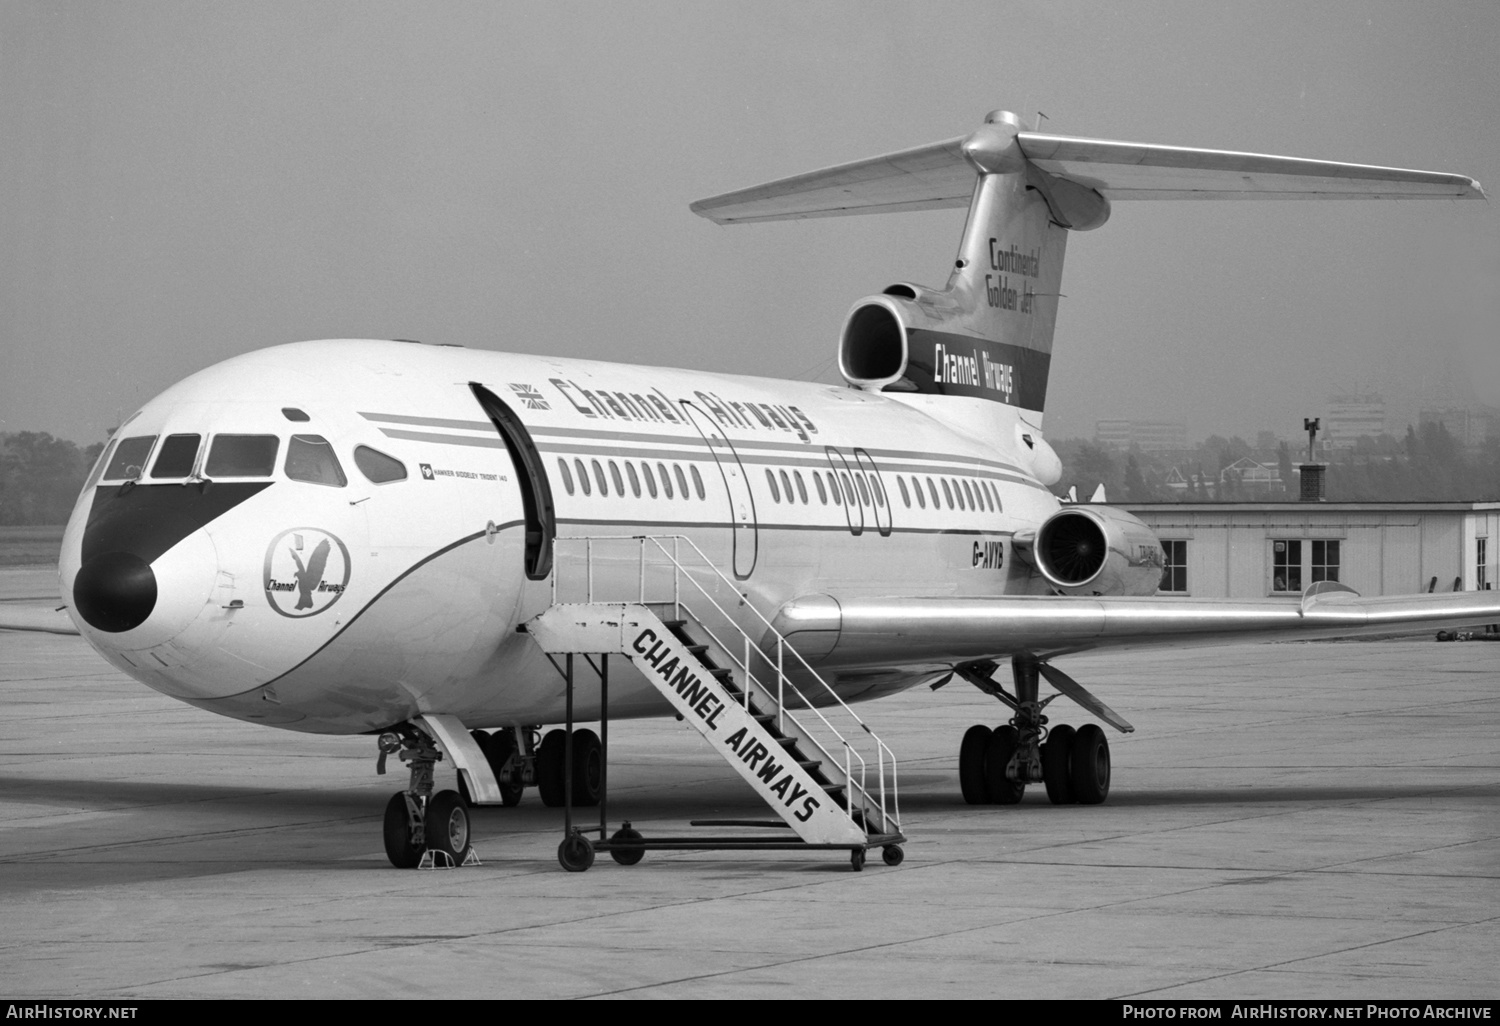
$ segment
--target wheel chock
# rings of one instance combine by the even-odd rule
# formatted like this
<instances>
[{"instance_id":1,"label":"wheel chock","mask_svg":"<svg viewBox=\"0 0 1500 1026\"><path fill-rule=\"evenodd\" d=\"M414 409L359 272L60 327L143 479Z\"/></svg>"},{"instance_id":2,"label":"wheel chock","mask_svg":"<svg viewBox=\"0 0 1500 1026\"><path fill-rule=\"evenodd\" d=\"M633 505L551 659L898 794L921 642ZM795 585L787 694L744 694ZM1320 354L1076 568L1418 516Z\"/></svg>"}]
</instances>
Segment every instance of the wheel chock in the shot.
<instances>
[{"instance_id":1,"label":"wheel chock","mask_svg":"<svg viewBox=\"0 0 1500 1026\"><path fill-rule=\"evenodd\" d=\"M459 868L476 867L484 865L477 854L477 850L471 846L465 858L461 864L456 864L449 853L428 848L423 854L419 863L416 868L420 870L449 870Z\"/></svg>"}]
</instances>

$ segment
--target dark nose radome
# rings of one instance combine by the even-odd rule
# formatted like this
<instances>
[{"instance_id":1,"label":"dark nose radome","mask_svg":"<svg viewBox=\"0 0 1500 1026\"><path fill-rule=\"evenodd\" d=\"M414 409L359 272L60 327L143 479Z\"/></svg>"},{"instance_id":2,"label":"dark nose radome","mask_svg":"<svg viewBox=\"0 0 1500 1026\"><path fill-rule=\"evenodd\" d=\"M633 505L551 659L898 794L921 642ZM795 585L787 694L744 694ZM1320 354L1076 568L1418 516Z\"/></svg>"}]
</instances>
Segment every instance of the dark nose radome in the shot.
<instances>
[{"instance_id":1,"label":"dark nose radome","mask_svg":"<svg viewBox=\"0 0 1500 1026\"><path fill-rule=\"evenodd\" d=\"M97 555L83 565L74 581L73 591L74 607L83 619L98 630L113 633L128 631L142 624L151 614L157 599L157 583L150 565L137 555L116 551Z\"/></svg>"}]
</instances>

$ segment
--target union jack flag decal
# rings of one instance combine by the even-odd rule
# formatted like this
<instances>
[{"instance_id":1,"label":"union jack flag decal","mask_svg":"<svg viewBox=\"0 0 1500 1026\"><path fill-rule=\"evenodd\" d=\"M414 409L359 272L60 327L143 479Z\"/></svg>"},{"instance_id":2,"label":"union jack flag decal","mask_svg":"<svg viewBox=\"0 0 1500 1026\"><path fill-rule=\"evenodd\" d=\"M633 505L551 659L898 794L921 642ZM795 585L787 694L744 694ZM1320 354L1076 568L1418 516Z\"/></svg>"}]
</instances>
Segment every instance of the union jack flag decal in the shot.
<instances>
[{"instance_id":1,"label":"union jack flag decal","mask_svg":"<svg viewBox=\"0 0 1500 1026\"><path fill-rule=\"evenodd\" d=\"M550 405L540 392L528 384L516 383L510 383L510 387L528 410L550 410Z\"/></svg>"}]
</instances>

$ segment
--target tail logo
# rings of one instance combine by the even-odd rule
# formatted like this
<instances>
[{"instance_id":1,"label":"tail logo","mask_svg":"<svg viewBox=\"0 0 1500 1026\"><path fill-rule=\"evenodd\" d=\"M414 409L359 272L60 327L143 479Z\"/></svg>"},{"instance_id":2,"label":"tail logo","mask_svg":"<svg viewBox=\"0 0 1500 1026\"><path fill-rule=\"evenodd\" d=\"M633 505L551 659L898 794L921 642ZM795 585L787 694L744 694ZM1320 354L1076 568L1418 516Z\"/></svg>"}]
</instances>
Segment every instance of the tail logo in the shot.
<instances>
[{"instance_id":1,"label":"tail logo","mask_svg":"<svg viewBox=\"0 0 1500 1026\"><path fill-rule=\"evenodd\" d=\"M290 618L305 618L322 612L334 604L346 589L350 577L351 563L346 545L334 535L317 528L294 528L277 535L267 549L264 565L264 587L268 603L277 613Z\"/></svg>"}]
</instances>

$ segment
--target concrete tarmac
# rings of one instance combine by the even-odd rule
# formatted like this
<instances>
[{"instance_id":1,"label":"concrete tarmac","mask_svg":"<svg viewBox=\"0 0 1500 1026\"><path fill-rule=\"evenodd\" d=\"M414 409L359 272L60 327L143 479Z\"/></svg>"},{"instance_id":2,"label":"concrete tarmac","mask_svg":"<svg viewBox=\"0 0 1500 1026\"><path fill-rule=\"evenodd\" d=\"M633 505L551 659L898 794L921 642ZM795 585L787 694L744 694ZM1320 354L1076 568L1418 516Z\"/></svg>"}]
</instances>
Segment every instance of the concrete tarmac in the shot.
<instances>
[{"instance_id":1,"label":"concrete tarmac","mask_svg":"<svg viewBox=\"0 0 1500 1026\"><path fill-rule=\"evenodd\" d=\"M1500 644L1404 642L1266 645L1066 658L1058 663L1136 724L1135 735L1111 734L1115 784L1103 807L1052 807L1037 786L1018 807L966 807L957 793L956 745L970 723L1004 721L1000 705L959 682L859 707L901 759L906 862L853 873L842 853L652 853L628 869L603 856L587 874L564 873L555 858L563 817L529 792L517 808L474 811L480 867L431 872L393 870L382 853L381 810L405 774L376 777L374 739L306 736L217 718L152 692L109 667L78 637L0 630L0 997L121 999L187 997L932 997L1496 999L1500 983ZM767 817L749 790L689 729L670 720L613 724L610 819L630 818L646 835L683 831L689 817ZM56 582L28 583L8 572L0 600L45 608ZM1055 722L1086 723L1087 716L1061 699L1049 708ZM454 786L445 762L438 786Z\"/></svg>"}]
</instances>

